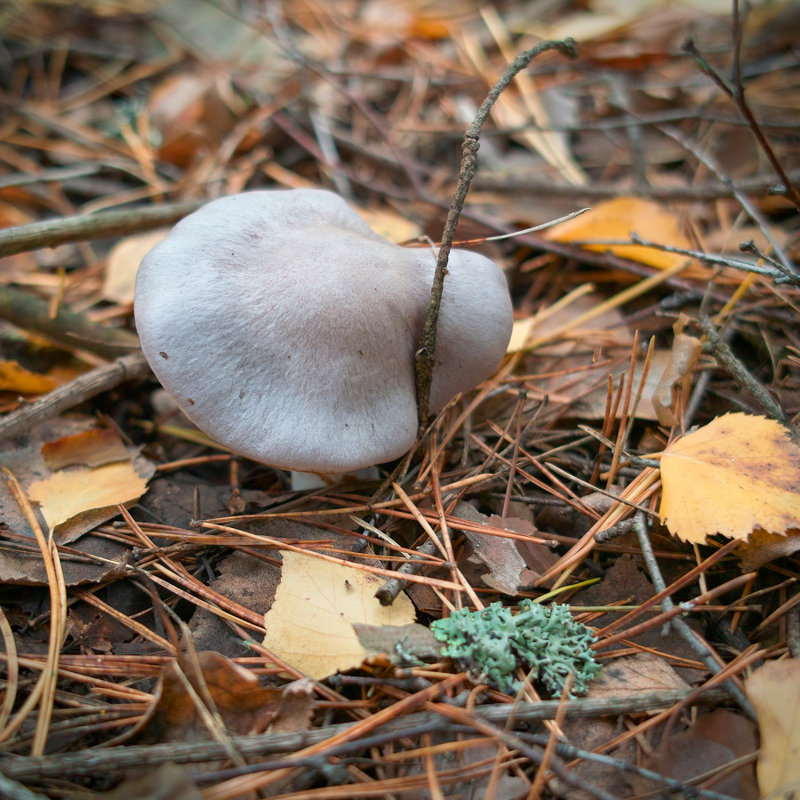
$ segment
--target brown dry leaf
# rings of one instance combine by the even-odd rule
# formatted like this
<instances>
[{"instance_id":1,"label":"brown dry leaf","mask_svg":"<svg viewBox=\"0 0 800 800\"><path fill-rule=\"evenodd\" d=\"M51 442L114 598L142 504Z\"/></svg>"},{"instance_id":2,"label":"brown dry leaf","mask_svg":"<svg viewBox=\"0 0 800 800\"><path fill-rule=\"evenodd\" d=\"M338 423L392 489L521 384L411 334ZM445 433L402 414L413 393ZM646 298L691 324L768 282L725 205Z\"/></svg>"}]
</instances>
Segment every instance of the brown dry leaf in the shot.
<instances>
[{"instance_id":1,"label":"brown dry leaf","mask_svg":"<svg viewBox=\"0 0 800 800\"><path fill-rule=\"evenodd\" d=\"M693 370L701 354L702 345L699 339L682 332L686 322L681 314L681 319L675 323L675 334L668 366L664 371L653 394L652 401L659 423L663 426L670 427L678 422L676 414L679 403L684 409L688 400Z\"/></svg>"},{"instance_id":2,"label":"brown dry leaf","mask_svg":"<svg viewBox=\"0 0 800 800\"><path fill-rule=\"evenodd\" d=\"M591 682L587 697L596 698L672 690L689 688L689 684L680 677L664 658L648 653L638 653L634 655L615 659L606 665L600 675Z\"/></svg>"},{"instance_id":3,"label":"brown dry leaf","mask_svg":"<svg viewBox=\"0 0 800 800\"><path fill-rule=\"evenodd\" d=\"M82 465L93 467L128 459L128 452L116 431L110 428L95 428L90 430L46 442L40 450L49 469L55 470L74 465Z\"/></svg>"},{"instance_id":4,"label":"brown dry leaf","mask_svg":"<svg viewBox=\"0 0 800 800\"><path fill-rule=\"evenodd\" d=\"M99 800L202 800L202 795L190 777L188 769L173 762L167 762L156 767L150 768L142 776L126 780L112 790L89 795L77 794L72 796L74 800L83 800L84 796Z\"/></svg>"},{"instance_id":5,"label":"brown dry leaf","mask_svg":"<svg viewBox=\"0 0 800 800\"><path fill-rule=\"evenodd\" d=\"M164 228L130 236L123 239L113 247L108 257L102 291L102 298L123 305L129 305L133 304L135 280L139 265L146 254L154 247L166 238L169 229Z\"/></svg>"},{"instance_id":6,"label":"brown dry leaf","mask_svg":"<svg viewBox=\"0 0 800 800\"><path fill-rule=\"evenodd\" d=\"M713 769L721 768L737 759L750 757L756 750L755 726L743 716L723 709L718 709L700 716L692 727L676 734L672 733L661 742L645 765L663 775L686 782ZM742 800L756 800L758 793L756 785L754 764L746 762L737 770L723 774L704 786L719 793ZM641 794L655 790L655 785L644 780L636 784Z\"/></svg>"},{"instance_id":7,"label":"brown dry leaf","mask_svg":"<svg viewBox=\"0 0 800 800\"><path fill-rule=\"evenodd\" d=\"M757 775L761 797L772 796L779 798L794 796L800 783L800 661L788 659L768 662L755 671L745 683L747 695L755 710L761 738L761 747L757 767Z\"/></svg>"},{"instance_id":8,"label":"brown dry leaf","mask_svg":"<svg viewBox=\"0 0 800 800\"><path fill-rule=\"evenodd\" d=\"M225 137L235 123L235 118L227 103L233 92L226 84L229 76L213 66L170 75L150 93L148 108L153 125L161 135L161 145L158 150L159 158L184 167L198 154L206 152Z\"/></svg>"},{"instance_id":9,"label":"brown dry leaf","mask_svg":"<svg viewBox=\"0 0 800 800\"><path fill-rule=\"evenodd\" d=\"M31 487L37 484L44 484L47 493L47 482L56 474L47 463L45 454L49 450L54 458L56 453L65 454L68 461L72 443L92 441L91 433L86 439L75 434L84 434L97 428L97 420L91 417L71 415L53 419L39 425L13 440L13 446L0 449L0 466L8 469L15 475L31 498ZM69 543L118 514L115 504L109 507L94 506L59 526L56 534L59 545ZM10 494L4 481L0 481L0 519L17 535L33 540L34 534L19 506ZM23 581L25 575L42 576L43 570L33 567L38 555L31 561L21 554L7 552L0 556L0 580ZM149 480L155 472L155 464L142 456L138 447L126 446L123 464L132 464L137 482ZM65 571L73 576L67 580L73 583L87 580L92 573L101 574L110 568L106 566L99 570L81 562L65 561ZM89 549L101 544L99 553L107 557L110 552L104 541L95 540ZM82 469L83 483L90 483L94 474L91 470ZM117 448L107 444L101 451L113 455ZM79 462L88 455L85 449L80 458L71 460ZM81 491L92 490L92 486L81 486ZM99 437L103 439L109 435L103 432ZM104 460L95 453L95 460ZM55 450L48 446L55 442ZM81 549L86 545L86 539L82 544Z\"/></svg>"},{"instance_id":10,"label":"brown dry leaf","mask_svg":"<svg viewBox=\"0 0 800 800\"><path fill-rule=\"evenodd\" d=\"M800 528L800 449L790 438L786 429L776 421L741 413L732 413L717 418L707 425L669 445L661 456L662 488L660 518L673 534L686 541L701 543L710 535L718 533L728 537L746 540L756 527L775 533L782 533L791 528Z\"/></svg>"},{"instance_id":11,"label":"brown dry leaf","mask_svg":"<svg viewBox=\"0 0 800 800\"><path fill-rule=\"evenodd\" d=\"M314 702L313 694L305 685L296 683L280 689L261 687L255 674L216 652L202 651L197 654L197 662L202 674L202 680L228 732L244 735L264 732L268 727L274 731L289 732L307 729ZM135 737L141 741L202 741L210 739L211 735L202 720L194 700L189 694L179 673L177 662L171 661L163 670L155 695L155 699ZM185 674L202 698L205 694L196 677L191 674L191 668L184 664Z\"/></svg>"},{"instance_id":12,"label":"brown dry leaf","mask_svg":"<svg viewBox=\"0 0 800 800\"><path fill-rule=\"evenodd\" d=\"M629 240L632 232L643 239L669 246L687 249L692 245L681 231L678 220L671 212L654 202L634 197L620 197L598 204L585 214L557 225L545 232L544 237L550 240L567 243L577 243L601 240ZM584 244L585 249L601 252L609 251L621 257L662 269L668 269L688 260L685 256L638 245Z\"/></svg>"},{"instance_id":13,"label":"brown dry leaf","mask_svg":"<svg viewBox=\"0 0 800 800\"><path fill-rule=\"evenodd\" d=\"M746 542L742 543L737 549L736 554L740 559L743 572L755 571L765 564L782 557L788 557L800 550L800 530L790 530L785 534L773 534L760 529L755 529Z\"/></svg>"},{"instance_id":14,"label":"brown dry leaf","mask_svg":"<svg viewBox=\"0 0 800 800\"><path fill-rule=\"evenodd\" d=\"M433 661L441 658L442 646L427 626L416 623L412 623L402 626L381 625L377 626L354 623L353 627L361 643L369 654L371 661L383 657L390 663L402 665L414 660Z\"/></svg>"},{"instance_id":15,"label":"brown dry leaf","mask_svg":"<svg viewBox=\"0 0 800 800\"><path fill-rule=\"evenodd\" d=\"M322 679L337 671L358 667L368 655L353 628L354 623L401 626L415 621L415 609L406 594L400 594L391 606L382 606L374 596L375 592L384 582L384 578L364 571L293 551L284 551L282 577L276 593L275 603L265 617L266 634L264 646L301 672L315 679Z\"/></svg>"},{"instance_id":16,"label":"brown dry leaf","mask_svg":"<svg viewBox=\"0 0 800 800\"><path fill-rule=\"evenodd\" d=\"M514 596L523 582L522 573L526 568L526 564L519 552L513 539L490 535L474 531L464 531L464 536L471 543L472 551L467 560L481 569L481 580L487 586L501 593ZM502 526L502 518L495 517L491 524ZM462 510L457 507L456 514ZM483 572L482 567L488 568Z\"/></svg>"},{"instance_id":17,"label":"brown dry leaf","mask_svg":"<svg viewBox=\"0 0 800 800\"><path fill-rule=\"evenodd\" d=\"M525 541L517 539L513 540L516 550L524 561L526 569L521 572L519 576L520 585L525 586L531 585L552 567L558 560L558 556L549 546L538 541ZM506 517L491 515L487 521L489 525L508 531L538 539L542 537L542 532L527 520L512 516Z\"/></svg>"},{"instance_id":18,"label":"brown dry leaf","mask_svg":"<svg viewBox=\"0 0 800 800\"><path fill-rule=\"evenodd\" d=\"M52 391L58 384L52 377L32 372L24 368L15 360L0 362L0 392L11 392L28 396L40 395Z\"/></svg>"}]
</instances>

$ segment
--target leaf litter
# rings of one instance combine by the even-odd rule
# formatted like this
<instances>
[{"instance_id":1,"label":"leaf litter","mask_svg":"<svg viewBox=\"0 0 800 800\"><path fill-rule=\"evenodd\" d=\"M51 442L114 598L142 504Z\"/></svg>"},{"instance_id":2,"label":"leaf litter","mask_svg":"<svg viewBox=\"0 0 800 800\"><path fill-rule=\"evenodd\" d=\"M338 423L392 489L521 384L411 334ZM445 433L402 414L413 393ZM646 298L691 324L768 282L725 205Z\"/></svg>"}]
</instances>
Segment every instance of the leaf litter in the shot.
<instances>
[{"instance_id":1,"label":"leaf litter","mask_svg":"<svg viewBox=\"0 0 800 800\"><path fill-rule=\"evenodd\" d=\"M800 343L797 338L797 162L790 135L800 103L791 52L792 7L632 3L557 4L534 19L523 3L387 2L299 4L265 16L255 5L169 0L159 3L55 5L37 2L7 13L0 171L0 464L0 558L4 699L0 711L1 770L19 796L155 796L167 784L187 797L288 796L507 796L630 797L655 790L754 798L791 785L793 721L785 699L800 645L797 569ZM136 351L130 303L139 254L169 225L203 200L248 189L320 186L338 191L386 237L428 247L440 240L458 171L459 141L483 98L514 56L554 32L580 39L577 61L544 52L501 93L481 134L479 166L455 235L504 265L514 296L516 324L507 359L492 379L439 414L403 473L383 465L396 484L349 483L296 494L282 472L222 451L188 423L152 381L111 360ZM599 637L591 649L603 668L583 697L559 702L542 682L517 672L511 696L443 654L430 623L499 603L510 615L529 602L560 606ZM94 393L69 399L76 377L95 368L114 376ZM587 208L592 210L545 232L488 240ZM46 405L61 391L67 405Z\"/></svg>"}]
</instances>

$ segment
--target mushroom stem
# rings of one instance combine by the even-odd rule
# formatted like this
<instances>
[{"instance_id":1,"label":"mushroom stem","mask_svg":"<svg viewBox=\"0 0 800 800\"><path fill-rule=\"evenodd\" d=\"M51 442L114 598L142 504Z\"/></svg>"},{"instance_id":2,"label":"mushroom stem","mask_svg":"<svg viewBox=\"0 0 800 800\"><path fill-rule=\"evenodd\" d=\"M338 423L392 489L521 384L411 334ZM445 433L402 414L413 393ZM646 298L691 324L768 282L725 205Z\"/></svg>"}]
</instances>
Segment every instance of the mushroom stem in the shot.
<instances>
[{"instance_id":1,"label":"mushroom stem","mask_svg":"<svg viewBox=\"0 0 800 800\"><path fill-rule=\"evenodd\" d=\"M335 484L369 480L377 480L381 477L377 466L371 466L352 471L341 473L328 473L306 472L291 470L291 490L296 491L303 491L329 487Z\"/></svg>"}]
</instances>

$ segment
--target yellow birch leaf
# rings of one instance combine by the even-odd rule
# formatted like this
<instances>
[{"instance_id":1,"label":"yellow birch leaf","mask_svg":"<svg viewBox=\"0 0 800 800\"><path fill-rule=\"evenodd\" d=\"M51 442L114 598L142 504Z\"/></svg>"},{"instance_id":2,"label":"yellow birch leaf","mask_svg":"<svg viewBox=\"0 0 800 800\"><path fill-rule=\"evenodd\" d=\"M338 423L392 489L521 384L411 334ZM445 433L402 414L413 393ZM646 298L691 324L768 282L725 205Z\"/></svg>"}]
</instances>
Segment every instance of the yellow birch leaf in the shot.
<instances>
[{"instance_id":1,"label":"yellow birch leaf","mask_svg":"<svg viewBox=\"0 0 800 800\"><path fill-rule=\"evenodd\" d=\"M800 780L800 661L793 659L767 662L752 674L745 684L746 693L755 711L760 733L761 745L757 765L757 778L761 797L786 798L796 796Z\"/></svg>"},{"instance_id":2,"label":"yellow birch leaf","mask_svg":"<svg viewBox=\"0 0 800 800\"><path fill-rule=\"evenodd\" d=\"M662 490L660 517L672 533L683 540L702 543L707 536L718 533L728 537L746 540L754 529L760 528L773 533L784 533L787 529L800 528L800 448L791 439L786 429L776 421L741 413L732 413L717 418L702 428L672 443L661 456Z\"/></svg>"},{"instance_id":3,"label":"yellow birch leaf","mask_svg":"<svg viewBox=\"0 0 800 800\"><path fill-rule=\"evenodd\" d=\"M27 489L30 499L40 504L40 510L51 530L85 512L97 509L113 507L131 502L139 498L146 490L147 481L137 473L133 465L128 461L109 464L95 468L83 467L63 470L55 473L49 478L35 482Z\"/></svg>"},{"instance_id":4,"label":"yellow birch leaf","mask_svg":"<svg viewBox=\"0 0 800 800\"><path fill-rule=\"evenodd\" d=\"M634 197L619 197L599 204L580 216L554 226L544 233L545 238L563 243L599 241L612 241L629 240L632 232L641 238L658 244L686 249L691 248L691 243L681 232L678 219L666 209L654 202ZM615 245L598 243L581 245L587 249L600 252L610 251L618 256L649 265L661 269L668 269L687 261L686 256L639 245Z\"/></svg>"},{"instance_id":5,"label":"yellow birch leaf","mask_svg":"<svg viewBox=\"0 0 800 800\"><path fill-rule=\"evenodd\" d=\"M341 670L357 667L370 655L362 645L353 627L354 623L401 626L415 621L415 608L406 594L400 594L391 606L382 606L374 595L385 579L364 571L293 551L283 551L282 579L277 589L274 604L265 616L266 636L263 643L273 653L312 679L321 679Z\"/></svg>"}]
</instances>

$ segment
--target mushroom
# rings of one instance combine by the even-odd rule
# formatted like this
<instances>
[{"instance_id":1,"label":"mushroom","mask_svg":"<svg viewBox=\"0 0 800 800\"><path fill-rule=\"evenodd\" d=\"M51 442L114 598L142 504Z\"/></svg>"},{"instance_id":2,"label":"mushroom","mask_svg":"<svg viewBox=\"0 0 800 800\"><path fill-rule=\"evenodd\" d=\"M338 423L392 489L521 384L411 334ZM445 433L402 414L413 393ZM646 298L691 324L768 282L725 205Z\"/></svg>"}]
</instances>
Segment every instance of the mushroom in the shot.
<instances>
[{"instance_id":1,"label":"mushroom","mask_svg":"<svg viewBox=\"0 0 800 800\"><path fill-rule=\"evenodd\" d=\"M142 261L135 285L135 317L143 351L157 378L195 425L234 452L276 467L315 473L341 473L396 459L413 446L417 430L413 355L424 324L436 260L431 248L403 248L379 236L337 195L319 189L252 191L214 200L182 220ZM504 273L493 261L472 252L452 250L441 305L430 405L433 412L491 375L502 359L511 331L512 309Z\"/></svg>"}]
</instances>

